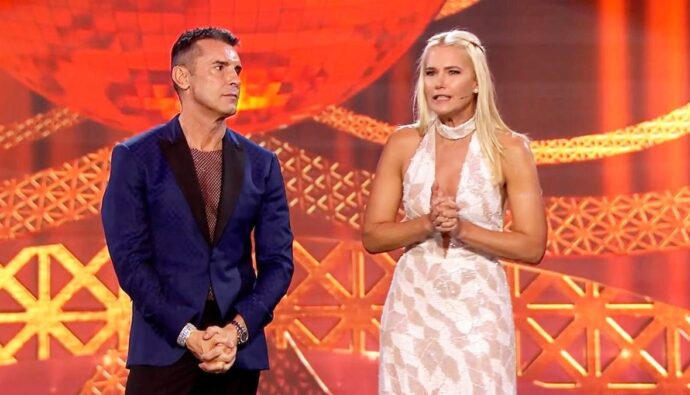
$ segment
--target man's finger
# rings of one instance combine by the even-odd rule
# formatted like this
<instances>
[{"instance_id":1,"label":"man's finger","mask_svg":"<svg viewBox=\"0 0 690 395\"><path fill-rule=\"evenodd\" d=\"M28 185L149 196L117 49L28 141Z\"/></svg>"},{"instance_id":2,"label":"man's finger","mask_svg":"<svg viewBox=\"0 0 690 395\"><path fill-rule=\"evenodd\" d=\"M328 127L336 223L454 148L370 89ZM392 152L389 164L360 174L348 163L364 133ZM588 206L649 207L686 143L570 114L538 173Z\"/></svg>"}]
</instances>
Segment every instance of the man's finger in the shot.
<instances>
[{"instance_id":1,"label":"man's finger","mask_svg":"<svg viewBox=\"0 0 690 395\"><path fill-rule=\"evenodd\" d=\"M211 326L204 331L203 338L204 340L208 340L210 339L217 334L218 334L222 333L222 329L219 327L215 326Z\"/></svg>"},{"instance_id":2,"label":"man's finger","mask_svg":"<svg viewBox=\"0 0 690 395\"><path fill-rule=\"evenodd\" d=\"M210 361L215 360L215 359L220 357L224 352L225 348L222 346L217 346L207 351L201 355L202 362L203 361Z\"/></svg>"},{"instance_id":3,"label":"man's finger","mask_svg":"<svg viewBox=\"0 0 690 395\"><path fill-rule=\"evenodd\" d=\"M224 335L226 336L218 336L215 340L215 345L222 345L226 347L231 349L236 347L236 338L233 337L228 335Z\"/></svg>"},{"instance_id":4,"label":"man's finger","mask_svg":"<svg viewBox=\"0 0 690 395\"><path fill-rule=\"evenodd\" d=\"M198 366L204 371L210 373L214 373L222 369L225 363L221 361L214 361L210 362L204 362L199 364Z\"/></svg>"},{"instance_id":5,"label":"man's finger","mask_svg":"<svg viewBox=\"0 0 690 395\"><path fill-rule=\"evenodd\" d=\"M225 352L216 358L210 361L205 361L197 365L204 371L210 373L220 373L226 371L233 365L236 360L236 352Z\"/></svg>"}]
</instances>

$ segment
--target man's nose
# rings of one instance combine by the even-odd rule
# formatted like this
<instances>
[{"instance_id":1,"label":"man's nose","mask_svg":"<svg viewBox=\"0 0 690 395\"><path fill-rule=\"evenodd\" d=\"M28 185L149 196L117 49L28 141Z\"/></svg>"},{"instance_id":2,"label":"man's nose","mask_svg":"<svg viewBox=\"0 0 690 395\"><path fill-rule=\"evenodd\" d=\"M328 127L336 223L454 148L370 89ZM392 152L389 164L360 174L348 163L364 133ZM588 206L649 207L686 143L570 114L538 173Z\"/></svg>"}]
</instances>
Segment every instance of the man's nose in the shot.
<instances>
[{"instance_id":1,"label":"man's nose","mask_svg":"<svg viewBox=\"0 0 690 395\"><path fill-rule=\"evenodd\" d=\"M240 84L240 80L239 75L235 70L230 70L226 75L226 81L230 84L234 84L238 85Z\"/></svg>"}]
</instances>

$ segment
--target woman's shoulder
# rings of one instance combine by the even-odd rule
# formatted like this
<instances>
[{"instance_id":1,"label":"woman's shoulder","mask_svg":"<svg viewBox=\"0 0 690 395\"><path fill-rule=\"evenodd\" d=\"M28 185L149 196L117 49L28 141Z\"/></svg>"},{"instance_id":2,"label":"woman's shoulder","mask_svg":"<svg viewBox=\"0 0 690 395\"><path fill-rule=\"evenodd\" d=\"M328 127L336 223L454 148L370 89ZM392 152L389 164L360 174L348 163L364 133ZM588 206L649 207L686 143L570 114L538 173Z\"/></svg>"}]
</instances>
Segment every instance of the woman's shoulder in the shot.
<instances>
[{"instance_id":1,"label":"woman's shoulder","mask_svg":"<svg viewBox=\"0 0 690 395\"><path fill-rule=\"evenodd\" d=\"M530 139L524 134L510 130L508 131L500 131L496 134L501 145L505 149L529 149Z\"/></svg>"},{"instance_id":2,"label":"woman's shoulder","mask_svg":"<svg viewBox=\"0 0 690 395\"><path fill-rule=\"evenodd\" d=\"M398 126L389 136L387 144L389 143L405 145L406 144L418 144L423 137L422 133L420 133L418 128L414 124Z\"/></svg>"},{"instance_id":3,"label":"woman's shoulder","mask_svg":"<svg viewBox=\"0 0 690 395\"><path fill-rule=\"evenodd\" d=\"M532 161L533 157L530 146L530 139L525 134L512 131L504 131L498 133L497 136L502 148L503 158L509 162L528 160L528 161Z\"/></svg>"},{"instance_id":4,"label":"woman's shoulder","mask_svg":"<svg viewBox=\"0 0 690 395\"><path fill-rule=\"evenodd\" d=\"M405 125L397 128L390 134L385 144L384 151L384 155L392 159L395 158L394 161L400 164L406 163L418 148L423 136L415 125Z\"/></svg>"}]
</instances>

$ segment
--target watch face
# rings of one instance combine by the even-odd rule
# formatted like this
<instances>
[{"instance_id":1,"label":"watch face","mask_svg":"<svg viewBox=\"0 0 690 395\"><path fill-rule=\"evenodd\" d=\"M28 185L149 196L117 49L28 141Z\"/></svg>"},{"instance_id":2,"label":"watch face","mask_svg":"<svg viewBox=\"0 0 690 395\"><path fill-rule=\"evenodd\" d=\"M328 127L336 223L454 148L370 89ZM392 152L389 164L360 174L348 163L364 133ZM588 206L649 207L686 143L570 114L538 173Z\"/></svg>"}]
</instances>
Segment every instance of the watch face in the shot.
<instances>
[{"instance_id":1,"label":"watch face","mask_svg":"<svg viewBox=\"0 0 690 395\"><path fill-rule=\"evenodd\" d=\"M232 321L232 323L236 328L237 329L238 341L239 344L245 343L248 339L248 332L241 327L236 321Z\"/></svg>"}]
</instances>

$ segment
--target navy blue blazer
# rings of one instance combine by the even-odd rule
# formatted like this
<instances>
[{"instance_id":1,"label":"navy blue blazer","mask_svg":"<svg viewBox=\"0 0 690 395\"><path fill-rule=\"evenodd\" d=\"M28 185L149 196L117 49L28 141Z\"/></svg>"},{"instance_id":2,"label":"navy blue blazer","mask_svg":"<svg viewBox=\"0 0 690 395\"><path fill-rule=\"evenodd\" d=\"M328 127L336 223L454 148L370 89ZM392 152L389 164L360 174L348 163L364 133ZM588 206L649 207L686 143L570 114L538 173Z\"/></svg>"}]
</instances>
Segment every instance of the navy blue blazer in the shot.
<instances>
[{"instance_id":1,"label":"navy blue blazer","mask_svg":"<svg viewBox=\"0 0 690 395\"><path fill-rule=\"evenodd\" d=\"M120 286L133 300L132 318L127 365L167 366L176 362L186 351L175 342L187 321L199 325L209 289L212 285L224 322L229 322L237 312L244 318L249 332L249 341L239 347L235 366L242 369L268 369L267 347L263 329L272 319L272 312L287 290L293 274L292 234L283 178L276 155L228 129L223 139L222 184L215 235L212 241L208 228L202 194L196 175L192 156L177 117L168 122L115 146L112 154L111 173L102 204L102 219L107 244ZM254 232L256 272L252 263L252 231Z\"/></svg>"}]
</instances>

